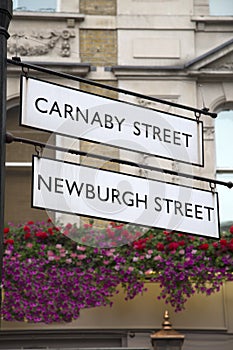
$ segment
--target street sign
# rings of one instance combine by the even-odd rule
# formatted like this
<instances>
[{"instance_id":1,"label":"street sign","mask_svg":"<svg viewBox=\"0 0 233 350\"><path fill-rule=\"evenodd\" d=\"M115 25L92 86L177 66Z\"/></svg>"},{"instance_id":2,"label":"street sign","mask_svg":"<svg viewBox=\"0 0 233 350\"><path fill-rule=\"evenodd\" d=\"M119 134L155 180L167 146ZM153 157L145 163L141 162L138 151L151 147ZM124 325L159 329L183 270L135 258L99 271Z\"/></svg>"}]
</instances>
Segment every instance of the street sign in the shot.
<instances>
[{"instance_id":1,"label":"street sign","mask_svg":"<svg viewBox=\"0 0 233 350\"><path fill-rule=\"evenodd\" d=\"M46 158L40 158L33 156L33 162L32 207L41 208L61 212L109 220L119 222L123 222L150 227L160 228L219 239L218 194L213 192L159 181L95 168Z\"/></svg>"},{"instance_id":2,"label":"street sign","mask_svg":"<svg viewBox=\"0 0 233 350\"><path fill-rule=\"evenodd\" d=\"M21 125L52 132L83 140L100 143L132 151L178 161L195 165L204 166L203 151L203 122L163 112L116 100L111 99L88 93L72 88L37 79L21 76Z\"/></svg>"}]
</instances>

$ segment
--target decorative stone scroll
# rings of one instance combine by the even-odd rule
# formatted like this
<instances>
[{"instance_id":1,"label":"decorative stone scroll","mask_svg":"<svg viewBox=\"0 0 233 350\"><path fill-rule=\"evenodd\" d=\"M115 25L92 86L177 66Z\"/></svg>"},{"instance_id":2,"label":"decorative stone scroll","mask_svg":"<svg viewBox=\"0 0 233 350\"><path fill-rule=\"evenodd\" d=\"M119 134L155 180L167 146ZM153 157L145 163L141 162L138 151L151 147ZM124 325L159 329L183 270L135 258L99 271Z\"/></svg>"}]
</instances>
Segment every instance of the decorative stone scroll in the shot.
<instances>
[{"instance_id":1,"label":"decorative stone scroll","mask_svg":"<svg viewBox=\"0 0 233 350\"><path fill-rule=\"evenodd\" d=\"M164 111L165 112L169 113L172 106L171 106L154 101L150 101L142 98L137 97L139 98L136 98L136 103L143 107L145 107L155 109L159 109ZM178 99L178 97L176 96L159 96L160 99L165 101L168 102L177 103Z\"/></svg>"},{"instance_id":2,"label":"decorative stone scroll","mask_svg":"<svg viewBox=\"0 0 233 350\"><path fill-rule=\"evenodd\" d=\"M204 138L205 141L214 141L215 134L215 130L213 126L208 126L210 127L205 127L203 128Z\"/></svg>"},{"instance_id":3,"label":"decorative stone scroll","mask_svg":"<svg viewBox=\"0 0 233 350\"><path fill-rule=\"evenodd\" d=\"M8 52L13 56L40 56L49 54L53 49L57 48L58 50L57 54L63 57L69 57L71 54L71 48L70 39L75 37L75 33L66 29L62 31L51 31L28 34L22 32L17 33L13 33L8 41Z\"/></svg>"}]
</instances>

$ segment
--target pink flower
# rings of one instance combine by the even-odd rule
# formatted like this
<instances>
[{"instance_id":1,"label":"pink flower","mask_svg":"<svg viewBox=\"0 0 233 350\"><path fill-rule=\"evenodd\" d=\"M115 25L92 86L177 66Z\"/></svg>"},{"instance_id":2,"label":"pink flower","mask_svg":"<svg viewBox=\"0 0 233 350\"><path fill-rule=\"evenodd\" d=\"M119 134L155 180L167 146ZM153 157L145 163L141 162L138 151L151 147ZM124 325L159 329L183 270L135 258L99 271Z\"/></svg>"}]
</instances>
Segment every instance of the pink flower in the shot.
<instances>
[{"instance_id":1,"label":"pink flower","mask_svg":"<svg viewBox=\"0 0 233 350\"><path fill-rule=\"evenodd\" d=\"M77 258L80 260L82 260L86 258L87 256L84 254L81 254L77 255Z\"/></svg>"},{"instance_id":2,"label":"pink flower","mask_svg":"<svg viewBox=\"0 0 233 350\"><path fill-rule=\"evenodd\" d=\"M77 250L81 251L85 251L86 249L86 247L82 246L77 246Z\"/></svg>"},{"instance_id":3,"label":"pink flower","mask_svg":"<svg viewBox=\"0 0 233 350\"><path fill-rule=\"evenodd\" d=\"M87 229L87 228L91 228L92 226L92 224L91 224L86 223L82 226Z\"/></svg>"},{"instance_id":4,"label":"pink flower","mask_svg":"<svg viewBox=\"0 0 233 350\"><path fill-rule=\"evenodd\" d=\"M128 271L132 272L134 269L134 267L130 267L132 266L128 267Z\"/></svg>"},{"instance_id":5,"label":"pink flower","mask_svg":"<svg viewBox=\"0 0 233 350\"><path fill-rule=\"evenodd\" d=\"M67 228L68 230L72 228L72 224L70 223L69 222L66 226L66 230Z\"/></svg>"},{"instance_id":6,"label":"pink flower","mask_svg":"<svg viewBox=\"0 0 233 350\"><path fill-rule=\"evenodd\" d=\"M68 258L67 260L66 258L66 263L68 264L72 263L72 259Z\"/></svg>"},{"instance_id":7,"label":"pink flower","mask_svg":"<svg viewBox=\"0 0 233 350\"><path fill-rule=\"evenodd\" d=\"M11 255L12 253L12 251L10 250L5 250L5 254L7 255Z\"/></svg>"},{"instance_id":8,"label":"pink flower","mask_svg":"<svg viewBox=\"0 0 233 350\"><path fill-rule=\"evenodd\" d=\"M154 261L161 261L162 259L163 258L159 255L154 257Z\"/></svg>"},{"instance_id":9,"label":"pink flower","mask_svg":"<svg viewBox=\"0 0 233 350\"><path fill-rule=\"evenodd\" d=\"M62 245L61 244L57 244L54 246L58 249L61 249L62 247Z\"/></svg>"},{"instance_id":10,"label":"pink flower","mask_svg":"<svg viewBox=\"0 0 233 350\"><path fill-rule=\"evenodd\" d=\"M50 250L48 250L47 254L49 257L54 256L54 252Z\"/></svg>"},{"instance_id":11,"label":"pink flower","mask_svg":"<svg viewBox=\"0 0 233 350\"><path fill-rule=\"evenodd\" d=\"M32 243L28 243L27 242L26 247L31 248L33 247L33 244Z\"/></svg>"},{"instance_id":12,"label":"pink flower","mask_svg":"<svg viewBox=\"0 0 233 350\"><path fill-rule=\"evenodd\" d=\"M113 256L113 252L109 251L106 252L106 256L110 257L108 256Z\"/></svg>"}]
</instances>

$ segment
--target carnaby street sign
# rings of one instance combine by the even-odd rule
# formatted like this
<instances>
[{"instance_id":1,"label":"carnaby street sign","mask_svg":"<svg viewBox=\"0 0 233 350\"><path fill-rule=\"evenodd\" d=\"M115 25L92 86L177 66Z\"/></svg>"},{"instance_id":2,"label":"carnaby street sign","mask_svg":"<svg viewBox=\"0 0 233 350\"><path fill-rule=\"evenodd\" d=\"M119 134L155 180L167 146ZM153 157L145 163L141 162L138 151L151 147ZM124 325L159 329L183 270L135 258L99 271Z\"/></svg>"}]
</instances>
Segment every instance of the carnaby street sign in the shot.
<instances>
[{"instance_id":1,"label":"carnaby street sign","mask_svg":"<svg viewBox=\"0 0 233 350\"><path fill-rule=\"evenodd\" d=\"M192 164L202 166L204 165L203 154L203 123L195 120L146 108L132 104L99 96L68 87L32 78L21 76L21 125L39 129L84 140L100 143L142 153Z\"/></svg>"},{"instance_id":2,"label":"carnaby street sign","mask_svg":"<svg viewBox=\"0 0 233 350\"><path fill-rule=\"evenodd\" d=\"M159 181L95 168L46 158L40 158L33 156L33 162L32 207L41 208L61 212L105 219L118 222L123 222L152 227L160 228L215 238L219 238L218 194L213 192Z\"/></svg>"}]
</instances>

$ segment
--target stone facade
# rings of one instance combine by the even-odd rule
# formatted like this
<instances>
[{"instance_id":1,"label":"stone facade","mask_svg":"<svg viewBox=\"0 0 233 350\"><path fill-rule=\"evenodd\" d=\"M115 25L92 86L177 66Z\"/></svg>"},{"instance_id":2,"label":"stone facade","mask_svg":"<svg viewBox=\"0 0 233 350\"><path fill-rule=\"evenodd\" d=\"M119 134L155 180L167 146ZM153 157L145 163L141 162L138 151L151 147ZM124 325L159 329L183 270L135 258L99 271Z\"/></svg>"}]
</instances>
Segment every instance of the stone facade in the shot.
<instances>
[{"instance_id":1,"label":"stone facade","mask_svg":"<svg viewBox=\"0 0 233 350\"><path fill-rule=\"evenodd\" d=\"M195 119L195 113L147 100L146 95L201 109L208 108L214 113L233 106L233 75L232 70L233 42L232 35L233 27L232 16L209 16L209 0L74 0L70 1L60 0L60 12L50 13L15 13L9 30L11 36L8 42L8 57L17 56L24 60L79 77L83 77L111 86L144 94L146 98L139 98L96 87L81 83L39 73L34 74L43 79L70 86L92 93L123 100L149 108L153 108ZM183 349L188 350L196 347L230 350L233 345L233 317L230 311L232 307L232 287L229 283L220 292L209 299L197 296L191 300L186 311L178 315L172 315L174 327L186 332L187 336ZM98 329L125 330L127 334L123 341L129 346L151 346L148 342L151 329L159 329L165 305L154 302L157 286L151 286L148 295L131 302L124 303L121 296L116 298L116 306L109 310L87 310L79 320L69 325L56 326L56 328L94 330ZM19 145L9 145L7 151L6 220L31 220L37 218L46 218L46 212L39 212L30 208L30 167L32 148ZM204 150L205 166L201 168L156 158L85 142L78 143L77 147L84 151L105 154L111 158L120 155L136 162L173 168L177 171L188 172L211 178L215 176L215 124L212 118L202 115L201 119L204 124ZM8 69L8 126L10 131L21 136L40 139L46 141L50 138L50 134L29 130L18 125L19 103L19 80L21 69L9 64ZM3 323L2 328L7 329L38 329L37 325ZM124 171L126 167L100 163L96 165ZM66 141L57 138L57 143L64 145ZM132 170L135 174L140 175L140 171ZM179 183L185 183L185 179L179 179ZM54 329L53 325L45 329Z\"/></svg>"}]
</instances>

